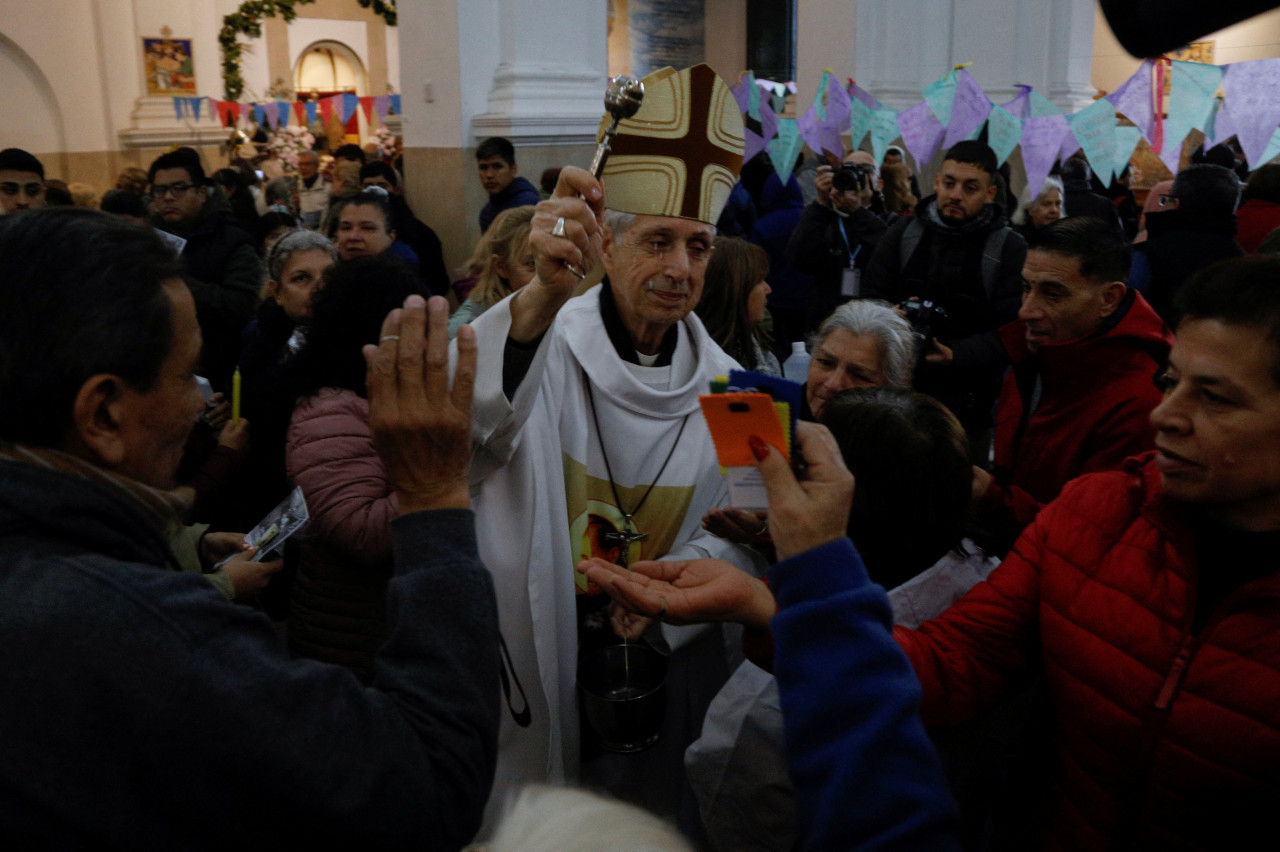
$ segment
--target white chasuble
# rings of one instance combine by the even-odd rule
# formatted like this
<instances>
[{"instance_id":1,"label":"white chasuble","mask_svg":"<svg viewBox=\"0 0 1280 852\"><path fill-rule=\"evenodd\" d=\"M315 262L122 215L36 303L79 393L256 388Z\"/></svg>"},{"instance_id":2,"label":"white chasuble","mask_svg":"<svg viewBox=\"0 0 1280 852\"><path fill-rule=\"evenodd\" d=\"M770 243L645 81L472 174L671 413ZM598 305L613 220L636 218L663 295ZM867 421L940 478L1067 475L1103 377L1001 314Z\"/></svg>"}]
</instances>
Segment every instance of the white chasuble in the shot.
<instances>
[{"instance_id":1,"label":"white chasuble","mask_svg":"<svg viewBox=\"0 0 1280 852\"><path fill-rule=\"evenodd\" d=\"M620 360L603 327L598 286L565 304L542 340L527 375L509 402L502 389L502 358L511 320L508 297L474 322L479 352L474 412L474 446L471 477L481 558L494 576L502 631L530 703L532 725L519 729L504 710L497 776L489 808L490 821L510 788L526 783L574 781L580 768L576 695L577 633L575 595L587 585L573 568L586 554L618 559L619 549L600 533L625 530L627 512L645 540L630 545L629 560L722 557L759 576L758 557L700 529L703 513L726 503L727 490L698 401L715 377L738 367L713 341L693 313L678 324L679 338L670 367L642 367ZM726 646L704 626L683 628L662 626L663 639L674 649L673 668L685 645L712 649L723 666Z\"/></svg>"}]
</instances>

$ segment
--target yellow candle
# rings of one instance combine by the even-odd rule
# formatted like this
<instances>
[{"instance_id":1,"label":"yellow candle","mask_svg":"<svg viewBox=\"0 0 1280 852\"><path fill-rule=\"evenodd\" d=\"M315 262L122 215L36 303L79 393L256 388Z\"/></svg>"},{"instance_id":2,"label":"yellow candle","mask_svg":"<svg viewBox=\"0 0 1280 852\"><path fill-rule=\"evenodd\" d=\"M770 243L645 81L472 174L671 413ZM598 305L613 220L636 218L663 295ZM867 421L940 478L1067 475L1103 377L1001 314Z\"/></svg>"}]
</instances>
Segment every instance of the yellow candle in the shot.
<instances>
[{"instance_id":1,"label":"yellow candle","mask_svg":"<svg viewBox=\"0 0 1280 852\"><path fill-rule=\"evenodd\" d=\"M238 367L233 374L232 381L232 421L240 421L241 399L241 375Z\"/></svg>"}]
</instances>

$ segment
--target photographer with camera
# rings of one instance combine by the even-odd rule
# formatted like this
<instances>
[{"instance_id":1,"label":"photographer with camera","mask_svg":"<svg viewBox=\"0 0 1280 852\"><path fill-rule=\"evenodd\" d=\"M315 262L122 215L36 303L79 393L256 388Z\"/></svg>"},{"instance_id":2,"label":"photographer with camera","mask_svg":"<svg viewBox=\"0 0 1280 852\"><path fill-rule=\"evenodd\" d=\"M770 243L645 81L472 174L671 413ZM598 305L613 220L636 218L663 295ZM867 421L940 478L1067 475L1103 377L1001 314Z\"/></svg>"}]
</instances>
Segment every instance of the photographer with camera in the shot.
<instances>
[{"instance_id":1,"label":"photographer with camera","mask_svg":"<svg viewBox=\"0 0 1280 852\"><path fill-rule=\"evenodd\" d=\"M1007 359L996 330L1015 319L1020 304L1021 272L1026 253L1025 241L1008 227L1001 207L995 203L997 159L989 146L979 141L962 141L948 150L934 181L935 195L920 202L915 215L896 222L883 236L861 279L860 296L896 303L933 304L911 318L917 331L929 339L915 378L915 387L944 403L964 425L975 465L987 466L991 443L992 412Z\"/></svg>"},{"instance_id":2,"label":"photographer with camera","mask_svg":"<svg viewBox=\"0 0 1280 852\"><path fill-rule=\"evenodd\" d=\"M815 180L817 200L807 205L787 247L787 258L797 270L814 276L807 307L807 325L810 332L839 305L860 295L860 278L889 223L875 213L873 209L880 184L873 157L864 151L852 151L837 170L829 166L819 167Z\"/></svg>"}]
</instances>

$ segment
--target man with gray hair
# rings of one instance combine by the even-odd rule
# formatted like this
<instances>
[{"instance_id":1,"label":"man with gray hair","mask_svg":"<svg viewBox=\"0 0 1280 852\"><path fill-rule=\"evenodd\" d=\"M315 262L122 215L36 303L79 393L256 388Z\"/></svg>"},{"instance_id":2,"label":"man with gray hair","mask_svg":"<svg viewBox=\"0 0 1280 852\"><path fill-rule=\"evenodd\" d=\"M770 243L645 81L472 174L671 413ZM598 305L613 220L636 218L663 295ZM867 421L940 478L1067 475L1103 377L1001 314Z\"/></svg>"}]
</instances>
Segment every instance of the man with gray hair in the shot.
<instances>
[{"instance_id":1,"label":"man with gray hair","mask_svg":"<svg viewBox=\"0 0 1280 852\"><path fill-rule=\"evenodd\" d=\"M1241 256L1245 253L1236 241L1237 223L1235 212L1240 196L1240 184L1235 174L1222 166L1202 163L1191 165L1179 172L1169 193L1160 198L1160 211L1148 213L1146 218L1148 239L1135 247L1130 285L1144 295L1159 315L1172 326L1178 320L1172 313L1173 297L1192 274L1218 261Z\"/></svg>"},{"instance_id":2,"label":"man with gray hair","mask_svg":"<svg viewBox=\"0 0 1280 852\"><path fill-rule=\"evenodd\" d=\"M302 151L298 156L298 178L299 215L305 227L313 230L319 228L323 214L327 210L330 198L330 182L319 173L319 155L314 151Z\"/></svg>"},{"instance_id":3,"label":"man with gray hair","mask_svg":"<svg viewBox=\"0 0 1280 852\"><path fill-rule=\"evenodd\" d=\"M604 754L605 738L580 733L575 678L580 655L638 636L646 625L628 618L610 619L608 596L574 571L579 561L597 554L623 564L717 556L753 568L752 556L701 528L702 514L725 503L727 491L698 400L714 378L738 366L711 339L695 314L715 236L715 222L734 184L742 155L742 120L724 83L705 64L679 72L665 69L646 78L644 104L635 119L622 122L601 184L582 169L564 168L551 199L538 205L530 240L538 269L534 280L475 321L479 350L472 478L484 560L495 576L502 624L514 672L528 697L527 728L504 718L491 816L500 810L507 790L525 783L573 781L580 773L612 793L672 818L682 809L683 750L697 733L706 706L730 673L720 629L654 626L645 638L670 650L665 717L657 745L635 754ZM581 277L600 258L608 275L603 283L572 299ZM638 134L647 127L672 127L666 138ZM668 164L677 156L688 179L676 180ZM691 792L683 804L693 814Z\"/></svg>"}]
</instances>

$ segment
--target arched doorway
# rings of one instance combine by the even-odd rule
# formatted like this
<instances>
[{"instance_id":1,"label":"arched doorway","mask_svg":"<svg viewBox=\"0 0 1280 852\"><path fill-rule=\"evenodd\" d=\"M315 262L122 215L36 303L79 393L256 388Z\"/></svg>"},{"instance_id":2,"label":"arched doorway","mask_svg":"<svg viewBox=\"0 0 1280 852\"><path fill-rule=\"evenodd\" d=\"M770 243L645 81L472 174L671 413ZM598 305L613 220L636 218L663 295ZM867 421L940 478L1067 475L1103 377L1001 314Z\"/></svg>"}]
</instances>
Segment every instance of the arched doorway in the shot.
<instances>
[{"instance_id":1,"label":"arched doorway","mask_svg":"<svg viewBox=\"0 0 1280 852\"><path fill-rule=\"evenodd\" d=\"M300 54L294 69L295 90L299 99L316 100L339 94L365 95L367 88L367 77L365 68L358 55L349 46L337 41L325 40L312 43ZM335 116L326 130L332 150L340 132L343 142L360 143L362 118L360 110L355 110L343 127Z\"/></svg>"}]
</instances>

